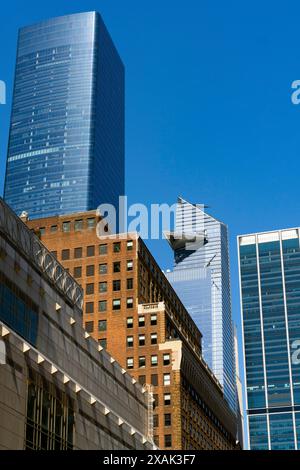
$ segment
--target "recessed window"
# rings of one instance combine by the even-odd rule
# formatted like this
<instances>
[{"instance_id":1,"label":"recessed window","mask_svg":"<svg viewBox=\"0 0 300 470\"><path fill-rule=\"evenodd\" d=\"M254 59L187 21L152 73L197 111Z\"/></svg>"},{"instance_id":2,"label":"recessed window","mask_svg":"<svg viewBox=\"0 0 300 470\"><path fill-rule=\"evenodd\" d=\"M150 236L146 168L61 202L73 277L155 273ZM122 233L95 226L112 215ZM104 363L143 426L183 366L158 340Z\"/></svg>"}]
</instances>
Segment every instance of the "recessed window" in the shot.
<instances>
[{"instance_id":1,"label":"recessed window","mask_svg":"<svg viewBox=\"0 0 300 470\"><path fill-rule=\"evenodd\" d=\"M145 346L145 335L139 335L139 346Z\"/></svg>"},{"instance_id":2,"label":"recessed window","mask_svg":"<svg viewBox=\"0 0 300 470\"><path fill-rule=\"evenodd\" d=\"M88 218L87 221L87 228L89 229L93 229L95 227L96 223L96 219L94 218Z\"/></svg>"},{"instance_id":3,"label":"recessed window","mask_svg":"<svg viewBox=\"0 0 300 470\"><path fill-rule=\"evenodd\" d=\"M164 438L165 443L165 447L168 448L172 447L172 436L170 435L165 435Z\"/></svg>"},{"instance_id":4,"label":"recessed window","mask_svg":"<svg viewBox=\"0 0 300 470\"><path fill-rule=\"evenodd\" d=\"M152 374L151 377L151 385L156 386L158 386L158 374Z\"/></svg>"},{"instance_id":5,"label":"recessed window","mask_svg":"<svg viewBox=\"0 0 300 470\"><path fill-rule=\"evenodd\" d=\"M166 393L165 395L164 393L164 405L167 406L171 405L171 395L170 393Z\"/></svg>"},{"instance_id":6,"label":"recessed window","mask_svg":"<svg viewBox=\"0 0 300 470\"><path fill-rule=\"evenodd\" d=\"M158 427L159 425L159 415L155 414L154 416L153 414L153 427Z\"/></svg>"},{"instance_id":7,"label":"recessed window","mask_svg":"<svg viewBox=\"0 0 300 470\"><path fill-rule=\"evenodd\" d=\"M62 255L61 253L62 259L63 260L69 260L70 258L70 251L69 249L66 249L62 250Z\"/></svg>"},{"instance_id":8,"label":"recessed window","mask_svg":"<svg viewBox=\"0 0 300 470\"><path fill-rule=\"evenodd\" d=\"M152 355L151 358L151 366L154 367L158 365L158 356L156 355Z\"/></svg>"},{"instance_id":9,"label":"recessed window","mask_svg":"<svg viewBox=\"0 0 300 470\"><path fill-rule=\"evenodd\" d=\"M157 316L158 315L154 314L152 315L151 316L151 326L153 326L157 325Z\"/></svg>"},{"instance_id":10,"label":"recessed window","mask_svg":"<svg viewBox=\"0 0 300 470\"><path fill-rule=\"evenodd\" d=\"M100 264L99 267L99 274L107 274L107 264Z\"/></svg>"},{"instance_id":11,"label":"recessed window","mask_svg":"<svg viewBox=\"0 0 300 470\"><path fill-rule=\"evenodd\" d=\"M45 234L46 230L46 228L44 227L40 227L39 230L39 232L41 236Z\"/></svg>"},{"instance_id":12,"label":"recessed window","mask_svg":"<svg viewBox=\"0 0 300 470\"><path fill-rule=\"evenodd\" d=\"M99 341L100 346L104 349L107 349L107 339L105 338L101 339Z\"/></svg>"},{"instance_id":13,"label":"recessed window","mask_svg":"<svg viewBox=\"0 0 300 470\"><path fill-rule=\"evenodd\" d=\"M120 310L121 308L121 300L119 299L114 299L113 302L113 310Z\"/></svg>"},{"instance_id":14,"label":"recessed window","mask_svg":"<svg viewBox=\"0 0 300 470\"><path fill-rule=\"evenodd\" d=\"M164 354L163 357L163 365L165 366L170 365L170 354Z\"/></svg>"},{"instance_id":15,"label":"recessed window","mask_svg":"<svg viewBox=\"0 0 300 470\"><path fill-rule=\"evenodd\" d=\"M139 324L139 327L144 327L145 325L145 317L143 316L139 316L138 320Z\"/></svg>"},{"instance_id":16,"label":"recessed window","mask_svg":"<svg viewBox=\"0 0 300 470\"><path fill-rule=\"evenodd\" d=\"M106 255L107 253L107 244L103 244L99 245L99 255Z\"/></svg>"},{"instance_id":17,"label":"recessed window","mask_svg":"<svg viewBox=\"0 0 300 470\"><path fill-rule=\"evenodd\" d=\"M159 404L159 398L158 394L153 394L153 409L155 409Z\"/></svg>"},{"instance_id":18,"label":"recessed window","mask_svg":"<svg viewBox=\"0 0 300 470\"><path fill-rule=\"evenodd\" d=\"M133 298L127 298L127 307L128 309L133 308Z\"/></svg>"},{"instance_id":19,"label":"recessed window","mask_svg":"<svg viewBox=\"0 0 300 470\"><path fill-rule=\"evenodd\" d=\"M93 333L94 329L94 322L92 321L88 321L90 322L86 322L85 325L85 330L89 333Z\"/></svg>"},{"instance_id":20,"label":"recessed window","mask_svg":"<svg viewBox=\"0 0 300 470\"><path fill-rule=\"evenodd\" d=\"M127 339L127 347L133 347L134 343L134 339L133 336L128 336Z\"/></svg>"},{"instance_id":21,"label":"recessed window","mask_svg":"<svg viewBox=\"0 0 300 470\"><path fill-rule=\"evenodd\" d=\"M170 413L166 413L164 416L164 425L167 426L171 426L171 415Z\"/></svg>"},{"instance_id":22,"label":"recessed window","mask_svg":"<svg viewBox=\"0 0 300 470\"><path fill-rule=\"evenodd\" d=\"M99 320L98 323L98 331L102 332L107 330L107 321L105 320Z\"/></svg>"},{"instance_id":23,"label":"recessed window","mask_svg":"<svg viewBox=\"0 0 300 470\"><path fill-rule=\"evenodd\" d=\"M88 246L87 249L87 257L91 257L95 255L95 246Z\"/></svg>"},{"instance_id":24,"label":"recessed window","mask_svg":"<svg viewBox=\"0 0 300 470\"><path fill-rule=\"evenodd\" d=\"M133 369L134 367L134 359L132 358L127 358L127 368L129 369Z\"/></svg>"},{"instance_id":25,"label":"recessed window","mask_svg":"<svg viewBox=\"0 0 300 470\"><path fill-rule=\"evenodd\" d=\"M121 263L119 262L114 262L113 265L113 272L115 273L119 273L121 270Z\"/></svg>"},{"instance_id":26,"label":"recessed window","mask_svg":"<svg viewBox=\"0 0 300 470\"><path fill-rule=\"evenodd\" d=\"M77 247L79 248L75 248L74 253L74 258L78 259L81 258L82 258L82 247Z\"/></svg>"},{"instance_id":27,"label":"recessed window","mask_svg":"<svg viewBox=\"0 0 300 470\"><path fill-rule=\"evenodd\" d=\"M52 225L50 229L50 232L53 233L57 232L58 230L58 226L56 225Z\"/></svg>"},{"instance_id":28,"label":"recessed window","mask_svg":"<svg viewBox=\"0 0 300 470\"><path fill-rule=\"evenodd\" d=\"M90 295L94 294L94 283L88 283L90 284L86 284L86 288L85 293L86 291L86 295Z\"/></svg>"},{"instance_id":29,"label":"recessed window","mask_svg":"<svg viewBox=\"0 0 300 470\"><path fill-rule=\"evenodd\" d=\"M138 381L140 384L140 385L144 386L146 383L146 376L144 375L142 375L138 377Z\"/></svg>"},{"instance_id":30,"label":"recessed window","mask_svg":"<svg viewBox=\"0 0 300 470\"><path fill-rule=\"evenodd\" d=\"M133 317L128 317L127 320L127 328L131 328L129 329L133 328Z\"/></svg>"},{"instance_id":31,"label":"recessed window","mask_svg":"<svg viewBox=\"0 0 300 470\"><path fill-rule=\"evenodd\" d=\"M66 233L66 232L70 232L71 228L71 223L68 221L64 222L63 221L62 227L62 231Z\"/></svg>"},{"instance_id":32,"label":"recessed window","mask_svg":"<svg viewBox=\"0 0 300 470\"><path fill-rule=\"evenodd\" d=\"M99 293L106 293L107 291L107 282L100 282L99 285Z\"/></svg>"},{"instance_id":33,"label":"recessed window","mask_svg":"<svg viewBox=\"0 0 300 470\"><path fill-rule=\"evenodd\" d=\"M133 280L132 278L128 278L127 281L127 289L129 290L133 289Z\"/></svg>"},{"instance_id":34,"label":"recessed window","mask_svg":"<svg viewBox=\"0 0 300 470\"><path fill-rule=\"evenodd\" d=\"M127 241L127 249L128 251L132 251L133 249L133 241L131 240L129 241Z\"/></svg>"},{"instance_id":35,"label":"recessed window","mask_svg":"<svg viewBox=\"0 0 300 470\"><path fill-rule=\"evenodd\" d=\"M144 368L146 365L146 360L145 356L140 356L139 359L139 366L140 368Z\"/></svg>"},{"instance_id":36,"label":"recessed window","mask_svg":"<svg viewBox=\"0 0 300 470\"><path fill-rule=\"evenodd\" d=\"M74 278L81 278L82 276L82 268L80 265L79 267L75 267L74 270Z\"/></svg>"},{"instance_id":37,"label":"recessed window","mask_svg":"<svg viewBox=\"0 0 300 470\"><path fill-rule=\"evenodd\" d=\"M75 231L79 231L83 230L83 220L81 219L79 220L75 220L74 225L74 229Z\"/></svg>"},{"instance_id":38,"label":"recessed window","mask_svg":"<svg viewBox=\"0 0 300 470\"><path fill-rule=\"evenodd\" d=\"M106 312L107 310L107 301L105 300L101 300L100 302L99 300L98 307L99 312Z\"/></svg>"},{"instance_id":39,"label":"recessed window","mask_svg":"<svg viewBox=\"0 0 300 470\"><path fill-rule=\"evenodd\" d=\"M171 379L170 374L164 374L164 383L163 381L164 386L169 386L171 383Z\"/></svg>"},{"instance_id":40,"label":"recessed window","mask_svg":"<svg viewBox=\"0 0 300 470\"><path fill-rule=\"evenodd\" d=\"M121 250L121 243L119 242L115 243L113 245L113 252L115 253L119 253Z\"/></svg>"},{"instance_id":41,"label":"recessed window","mask_svg":"<svg viewBox=\"0 0 300 470\"><path fill-rule=\"evenodd\" d=\"M93 314L94 312L94 303L92 302L87 302L86 305L86 313L89 314Z\"/></svg>"},{"instance_id":42,"label":"recessed window","mask_svg":"<svg viewBox=\"0 0 300 470\"><path fill-rule=\"evenodd\" d=\"M94 265L89 265L87 266L86 267L86 276L94 276L95 272L95 268Z\"/></svg>"},{"instance_id":43,"label":"recessed window","mask_svg":"<svg viewBox=\"0 0 300 470\"><path fill-rule=\"evenodd\" d=\"M157 333L152 333L151 336L151 345L156 345L157 343Z\"/></svg>"},{"instance_id":44,"label":"recessed window","mask_svg":"<svg viewBox=\"0 0 300 470\"><path fill-rule=\"evenodd\" d=\"M127 262L127 271L132 271L133 269L133 262L134 261L130 260L128 261Z\"/></svg>"},{"instance_id":45,"label":"recessed window","mask_svg":"<svg viewBox=\"0 0 300 470\"><path fill-rule=\"evenodd\" d=\"M113 290L114 292L122 290L121 289L121 280L113 280Z\"/></svg>"}]
</instances>

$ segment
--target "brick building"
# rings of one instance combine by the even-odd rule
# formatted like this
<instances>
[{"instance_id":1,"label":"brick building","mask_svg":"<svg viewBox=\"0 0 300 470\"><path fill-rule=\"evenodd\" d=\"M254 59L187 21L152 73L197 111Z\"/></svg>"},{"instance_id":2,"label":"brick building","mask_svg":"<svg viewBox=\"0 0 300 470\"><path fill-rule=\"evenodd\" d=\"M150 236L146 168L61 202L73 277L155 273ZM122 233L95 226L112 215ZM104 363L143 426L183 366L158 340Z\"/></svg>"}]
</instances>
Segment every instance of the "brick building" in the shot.
<instances>
[{"instance_id":1,"label":"brick building","mask_svg":"<svg viewBox=\"0 0 300 470\"><path fill-rule=\"evenodd\" d=\"M201 357L201 334L143 241L135 234L121 234L118 239L108 234L104 239L97 238L96 227L98 220L95 210L88 212L27 221L28 226L38 234L42 241L72 275L83 288L85 293L83 322L86 330L128 371L142 384L151 384L155 398L153 424L156 445L163 449L236 449L236 418L225 400L221 386Z\"/></svg>"}]
</instances>

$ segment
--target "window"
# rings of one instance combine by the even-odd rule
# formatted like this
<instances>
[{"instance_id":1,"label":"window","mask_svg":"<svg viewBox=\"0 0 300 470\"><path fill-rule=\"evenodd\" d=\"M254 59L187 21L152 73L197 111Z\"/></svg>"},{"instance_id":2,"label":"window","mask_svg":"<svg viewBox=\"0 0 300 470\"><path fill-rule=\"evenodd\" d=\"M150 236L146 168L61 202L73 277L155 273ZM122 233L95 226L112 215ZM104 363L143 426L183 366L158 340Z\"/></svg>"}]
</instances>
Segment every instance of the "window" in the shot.
<instances>
[{"instance_id":1,"label":"window","mask_svg":"<svg viewBox=\"0 0 300 470\"><path fill-rule=\"evenodd\" d=\"M120 310L121 308L121 300L119 299L114 299L113 302L113 310Z\"/></svg>"},{"instance_id":2,"label":"window","mask_svg":"<svg viewBox=\"0 0 300 470\"><path fill-rule=\"evenodd\" d=\"M95 268L94 265L88 265L90 266L86 266L86 276L94 276L95 272Z\"/></svg>"},{"instance_id":3,"label":"window","mask_svg":"<svg viewBox=\"0 0 300 470\"><path fill-rule=\"evenodd\" d=\"M75 220L74 225L74 229L75 231L79 231L83 230L83 220L81 219L79 220Z\"/></svg>"},{"instance_id":4,"label":"window","mask_svg":"<svg viewBox=\"0 0 300 470\"><path fill-rule=\"evenodd\" d=\"M121 270L121 263L119 262L114 262L113 265L113 272L115 273L119 273Z\"/></svg>"},{"instance_id":5,"label":"window","mask_svg":"<svg viewBox=\"0 0 300 470\"><path fill-rule=\"evenodd\" d=\"M107 264L100 264L99 267L99 274L107 274Z\"/></svg>"},{"instance_id":6,"label":"window","mask_svg":"<svg viewBox=\"0 0 300 470\"><path fill-rule=\"evenodd\" d=\"M113 245L113 252L115 253L119 253L121 250L121 243L119 242L115 243Z\"/></svg>"},{"instance_id":7,"label":"window","mask_svg":"<svg viewBox=\"0 0 300 470\"><path fill-rule=\"evenodd\" d=\"M146 384L146 376L144 375L142 375L138 377L138 381L142 386Z\"/></svg>"},{"instance_id":8,"label":"window","mask_svg":"<svg viewBox=\"0 0 300 470\"><path fill-rule=\"evenodd\" d=\"M164 386L168 386L172 383L171 382L170 374L164 374L164 383L163 381Z\"/></svg>"},{"instance_id":9,"label":"window","mask_svg":"<svg viewBox=\"0 0 300 470\"><path fill-rule=\"evenodd\" d=\"M156 413L156 415L153 415L153 427L158 427L159 425L159 417Z\"/></svg>"},{"instance_id":10,"label":"window","mask_svg":"<svg viewBox=\"0 0 300 470\"><path fill-rule=\"evenodd\" d=\"M140 356L139 359L139 366L140 368L144 368L146 365L146 360L145 356Z\"/></svg>"},{"instance_id":11,"label":"window","mask_svg":"<svg viewBox=\"0 0 300 470\"><path fill-rule=\"evenodd\" d=\"M76 248L75 247L74 254L74 258L79 259L77 258L82 258L82 248L80 247Z\"/></svg>"},{"instance_id":12,"label":"window","mask_svg":"<svg viewBox=\"0 0 300 470\"><path fill-rule=\"evenodd\" d=\"M134 261L130 260L128 261L127 262L127 271L132 271L133 269L133 262Z\"/></svg>"},{"instance_id":13,"label":"window","mask_svg":"<svg viewBox=\"0 0 300 470\"><path fill-rule=\"evenodd\" d=\"M75 267L74 270L74 278L81 278L82 276L82 268L80 265L79 267Z\"/></svg>"},{"instance_id":14,"label":"window","mask_svg":"<svg viewBox=\"0 0 300 470\"><path fill-rule=\"evenodd\" d=\"M170 365L170 354L164 354L163 357L163 365L165 366Z\"/></svg>"},{"instance_id":15,"label":"window","mask_svg":"<svg viewBox=\"0 0 300 470\"><path fill-rule=\"evenodd\" d=\"M94 228L96 223L96 219L94 218L88 218L87 221L87 227L88 229L92 229Z\"/></svg>"},{"instance_id":16,"label":"window","mask_svg":"<svg viewBox=\"0 0 300 470\"><path fill-rule=\"evenodd\" d=\"M52 225L50 229L51 234L52 233L57 232L58 228L58 226L56 225Z\"/></svg>"},{"instance_id":17,"label":"window","mask_svg":"<svg viewBox=\"0 0 300 470\"><path fill-rule=\"evenodd\" d=\"M156 345L157 343L157 333L152 333L151 336L151 345Z\"/></svg>"},{"instance_id":18,"label":"window","mask_svg":"<svg viewBox=\"0 0 300 470\"><path fill-rule=\"evenodd\" d=\"M158 356L156 355L152 355L151 358L151 366L153 366L153 367L158 365Z\"/></svg>"},{"instance_id":19,"label":"window","mask_svg":"<svg viewBox=\"0 0 300 470\"><path fill-rule=\"evenodd\" d=\"M100 300L98 306L99 312L103 312L107 311L107 302L106 300L102 300L101 302Z\"/></svg>"},{"instance_id":20,"label":"window","mask_svg":"<svg viewBox=\"0 0 300 470\"><path fill-rule=\"evenodd\" d=\"M99 255L103 255L107 254L107 244L103 244L99 245Z\"/></svg>"},{"instance_id":21,"label":"window","mask_svg":"<svg viewBox=\"0 0 300 470\"><path fill-rule=\"evenodd\" d=\"M153 394L153 409L155 409L159 404L159 398L158 394Z\"/></svg>"},{"instance_id":22,"label":"window","mask_svg":"<svg viewBox=\"0 0 300 470\"><path fill-rule=\"evenodd\" d=\"M158 374L152 374L151 377L151 385L156 386L158 386Z\"/></svg>"},{"instance_id":23,"label":"window","mask_svg":"<svg viewBox=\"0 0 300 470\"><path fill-rule=\"evenodd\" d=\"M171 447L172 447L172 436L170 435L166 435L164 436L165 446L166 448Z\"/></svg>"},{"instance_id":24,"label":"window","mask_svg":"<svg viewBox=\"0 0 300 470\"><path fill-rule=\"evenodd\" d=\"M94 303L92 302L87 302L86 305L86 312L87 314L91 314L94 313Z\"/></svg>"},{"instance_id":25,"label":"window","mask_svg":"<svg viewBox=\"0 0 300 470\"><path fill-rule=\"evenodd\" d=\"M99 341L100 346L104 349L107 349L107 339L105 338L101 339Z\"/></svg>"},{"instance_id":26,"label":"window","mask_svg":"<svg viewBox=\"0 0 300 470\"><path fill-rule=\"evenodd\" d=\"M127 307L128 309L133 308L133 298L127 298Z\"/></svg>"},{"instance_id":27,"label":"window","mask_svg":"<svg viewBox=\"0 0 300 470\"><path fill-rule=\"evenodd\" d=\"M133 336L128 336L127 339L127 347L133 347L134 343L134 339Z\"/></svg>"},{"instance_id":28,"label":"window","mask_svg":"<svg viewBox=\"0 0 300 470\"><path fill-rule=\"evenodd\" d=\"M46 228L44 227L40 227L39 230L39 232L41 236L45 234L46 230Z\"/></svg>"},{"instance_id":29,"label":"window","mask_svg":"<svg viewBox=\"0 0 300 470\"><path fill-rule=\"evenodd\" d=\"M127 358L127 368L129 369L133 369L134 367L134 359L132 358Z\"/></svg>"},{"instance_id":30,"label":"window","mask_svg":"<svg viewBox=\"0 0 300 470\"><path fill-rule=\"evenodd\" d=\"M151 326L156 326L157 324L157 316L158 315L154 314L152 315L151 316Z\"/></svg>"},{"instance_id":31,"label":"window","mask_svg":"<svg viewBox=\"0 0 300 470\"><path fill-rule=\"evenodd\" d=\"M66 232L70 232L71 227L71 223L68 221L64 222L63 221L62 227L62 231L66 233Z\"/></svg>"},{"instance_id":32,"label":"window","mask_svg":"<svg viewBox=\"0 0 300 470\"><path fill-rule=\"evenodd\" d=\"M107 291L107 282L100 282L99 285L99 293L106 293Z\"/></svg>"},{"instance_id":33,"label":"window","mask_svg":"<svg viewBox=\"0 0 300 470\"><path fill-rule=\"evenodd\" d=\"M143 316L139 316L138 323L139 321L139 327L144 327L145 325L145 317Z\"/></svg>"},{"instance_id":34,"label":"window","mask_svg":"<svg viewBox=\"0 0 300 470\"><path fill-rule=\"evenodd\" d=\"M98 331L101 332L106 331L107 329L107 321L105 320L99 320L98 323Z\"/></svg>"},{"instance_id":35,"label":"window","mask_svg":"<svg viewBox=\"0 0 300 470\"><path fill-rule=\"evenodd\" d=\"M133 319L132 317L128 317L127 320L127 328L133 328Z\"/></svg>"},{"instance_id":36,"label":"window","mask_svg":"<svg viewBox=\"0 0 300 470\"><path fill-rule=\"evenodd\" d=\"M170 413L166 413L164 416L164 426L171 426L171 415Z\"/></svg>"},{"instance_id":37,"label":"window","mask_svg":"<svg viewBox=\"0 0 300 470\"><path fill-rule=\"evenodd\" d=\"M88 246L87 249L87 257L91 257L95 255L95 246Z\"/></svg>"},{"instance_id":38,"label":"window","mask_svg":"<svg viewBox=\"0 0 300 470\"><path fill-rule=\"evenodd\" d=\"M113 280L113 290L114 292L122 290L121 289L121 280Z\"/></svg>"},{"instance_id":39,"label":"window","mask_svg":"<svg viewBox=\"0 0 300 470\"><path fill-rule=\"evenodd\" d=\"M131 240L129 241L127 241L127 249L128 251L132 251L133 249L133 241Z\"/></svg>"},{"instance_id":40,"label":"window","mask_svg":"<svg viewBox=\"0 0 300 470\"><path fill-rule=\"evenodd\" d=\"M62 260L69 260L70 258L70 251L69 249L65 249L63 250L62 251Z\"/></svg>"},{"instance_id":41,"label":"window","mask_svg":"<svg viewBox=\"0 0 300 470\"><path fill-rule=\"evenodd\" d=\"M133 280L132 278L128 278L127 281L127 289L129 290L133 289Z\"/></svg>"},{"instance_id":42,"label":"window","mask_svg":"<svg viewBox=\"0 0 300 470\"><path fill-rule=\"evenodd\" d=\"M86 284L86 295L90 295L94 294L94 283L89 283L91 284Z\"/></svg>"},{"instance_id":43,"label":"window","mask_svg":"<svg viewBox=\"0 0 300 470\"><path fill-rule=\"evenodd\" d=\"M94 329L94 322L92 321L88 321L90 322L86 322L85 325L85 330L89 333L93 333Z\"/></svg>"},{"instance_id":44,"label":"window","mask_svg":"<svg viewBox=\"0 0 300 470\"><path fill-rule=\"evenodd\" d=\"M165 395L164 393L164 405L167 406L171 405L171 395L170 393L166 393Z\"/></svg>"},{"instance_id":45,"label":"window","mask_svg":"<svg viewBox=\"0 0 300 470\"><path fill-rule=\"evenodd\" d=\"M139 346L145 346L145 335L139 335Z\"/></svg>"}]
</instances>

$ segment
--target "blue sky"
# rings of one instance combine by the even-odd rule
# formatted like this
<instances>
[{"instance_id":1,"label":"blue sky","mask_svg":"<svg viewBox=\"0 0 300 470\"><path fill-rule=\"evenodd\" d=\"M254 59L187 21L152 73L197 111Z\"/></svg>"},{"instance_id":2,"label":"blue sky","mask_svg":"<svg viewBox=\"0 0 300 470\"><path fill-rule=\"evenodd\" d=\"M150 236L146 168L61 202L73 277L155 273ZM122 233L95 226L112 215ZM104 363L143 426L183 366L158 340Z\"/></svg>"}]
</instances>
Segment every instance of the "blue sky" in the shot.
<instances>
[{"instance_id":1,"label":"blue sky","mask_svg":"<svg viewBox=\"0 0 300 470\"><path fill-rule=\"evenodd\" d=\"M254 0L250 2L195 0L151 0L84 0L40 2L28 0L26 2L12 1L2 6L0 37L1 58L0 67L0 79L7 83L8 104L0 107L0 186L2 191L4 174L17 35L17 28L53 16L82 11L97 10L101 13L126 66L126 151L127 191L130 202L157 203L173 203L179 194L189 201L209 204L211 214L229 224L234 318L239 327L239 307L236 244L236 234L287 227L298 226L300 205L299 186L300 106L291 104L291 82L300 78L299 41L300 3L292 1L287 3ZM165 242L157 241L149 244L162 268L172 268L172 256Z\"/></svg>"}]
</instances>

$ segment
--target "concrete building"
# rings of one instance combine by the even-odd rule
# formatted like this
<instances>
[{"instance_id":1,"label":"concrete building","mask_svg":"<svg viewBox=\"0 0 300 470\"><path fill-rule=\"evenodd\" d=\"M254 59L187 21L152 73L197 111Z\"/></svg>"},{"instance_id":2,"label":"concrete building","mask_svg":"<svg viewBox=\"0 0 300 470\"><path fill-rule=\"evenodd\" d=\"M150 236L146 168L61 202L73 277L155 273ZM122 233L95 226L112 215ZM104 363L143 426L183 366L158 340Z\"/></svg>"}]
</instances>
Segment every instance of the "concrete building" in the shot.
<instances>
[{"instance_id":1,"label":"concrete building","mask_svg":"<svg viewBox=\"0 0 300 470\"><path fill-rule=\"evenodd\" d=\"M37 233L48 248L83 287L85 293L83 322L86 330L127 370L141 383L152 387L154 395L153 429L155 444L162 449L236 449L236 418L225 399L222 387L202 358L201 334L197 327L144 243L136 234L122 234L117 238L111 234L99 240L95 228L100 220L96 213L88 212L28 221L28 226Z\"/></svg>"},{"instance_id":2,"label":"concrete building","mask_svg":"<svg viewBox=\"0 0 300 470\"><path fill-rule=\"evenodd\" d=\"M101 347L82 327L83 292L78 284L41 242L9 208L0 198L0 449L40 449L48 450L83 449L98 450L137 449L142 450L153 449L152 432L152 394L133 379L106 350Z\"/></svg>"}]
</instances>

